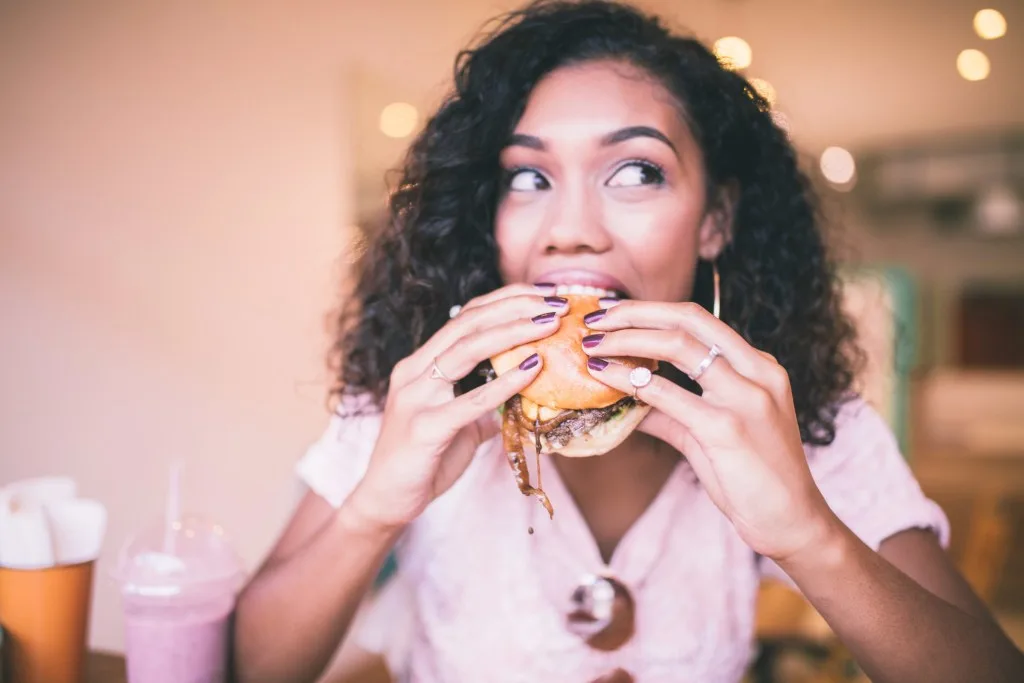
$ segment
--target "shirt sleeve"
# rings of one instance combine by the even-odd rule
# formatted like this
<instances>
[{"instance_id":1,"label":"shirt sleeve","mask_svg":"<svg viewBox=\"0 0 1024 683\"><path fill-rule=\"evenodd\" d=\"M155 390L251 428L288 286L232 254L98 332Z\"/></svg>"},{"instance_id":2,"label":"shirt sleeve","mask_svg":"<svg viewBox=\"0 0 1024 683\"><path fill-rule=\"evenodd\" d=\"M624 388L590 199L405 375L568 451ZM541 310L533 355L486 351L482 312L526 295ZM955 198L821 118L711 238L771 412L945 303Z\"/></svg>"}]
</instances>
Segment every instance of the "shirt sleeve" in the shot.
<instances>
[{"instance_id":1,"label":"shirt sleeve","mask_svg":"<svg viewBox=\"0 0 1024 683\"><path fill-rule=\"evenodd\" d=\"M411 580L400 571L392 575L382 587L368 598L359 622L353 626L352 636L362 649L379 654L386 662L389 672L394 680L403 681L407 679L407 670L414 638L416 621L415 612L415 588Z\"/></svg>"},{"instance_id":2,"label":"shirt sleeve","mask_svg":"<svg viewBox=\"0 0 1024 683\"><path fill-rule=\"evenodd\" d=\"M380 416L373 404L355 399L346 399L332 417L325 431L318 440L311 445L296 466L296 472L300 480L313 491L335 507L340 507L365 474L372 452L380 431Z\"/></svg>"},{"instance_id":3,"label":"shirt sleeve","mask_svg":"<svg viewBox=\"0 0 1024 683\"><path fill-rule=\"evenodd\" d=\"M949 526L947 516L936 503L925 496L902 454L892 431L875 409L860 398L845 403L837 416L836 435L832 445L808 449L808 460L811 473L826 501L837 516L867 545L877 551L884 540L899 532L910 529L926 529L935 533L942 547L949 547ZM793 585L788 576L774 563L764 557L761 563L762 575Z\"/></svg>"},{"instance_id":4,"label":"shirt sleeve","mask_svg":"<svg viewBox=\"0 0 1024 683\"><path fill-rule=\"evenodd\" d=\"M367 400L350 398L345 400L330 420L324 433L307 450L296 466L297 475L306 486L336 508L341 506L365 474L381 428L380 412ZM380 654L387 662L391 673L400 671L407 657L412 625L411 601L406 600L409 590L405 580L397 576L388 577L383 587L367 596L348 637L365 650ZM396 546L396 553L401 544L401 538Z\"/></svg>"}]
</instances>

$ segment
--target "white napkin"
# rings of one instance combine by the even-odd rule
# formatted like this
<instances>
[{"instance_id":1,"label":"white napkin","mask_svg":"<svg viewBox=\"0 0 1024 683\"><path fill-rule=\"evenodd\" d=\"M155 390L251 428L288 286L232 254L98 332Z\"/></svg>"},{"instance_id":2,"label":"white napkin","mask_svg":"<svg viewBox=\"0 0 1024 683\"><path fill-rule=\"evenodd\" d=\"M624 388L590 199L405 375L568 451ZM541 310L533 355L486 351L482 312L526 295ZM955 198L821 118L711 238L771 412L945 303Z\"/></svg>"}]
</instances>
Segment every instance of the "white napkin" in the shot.
<instances>
[{"instance_id":1,"label":"white napkin","mask_svg":"<svg viewBox=\"0 0 1024 683\"><path fill-rule=\"evenodd\" d=\"M55 560L47 518L41 506L33 504L27 506L19 504L15 510L9 497L0 510L0 566L24 569L47 567L55 564Z\"/></svg>"},{"instance_id":2,"label":"white napkin","mask_svg":"<svg viewBox=\"0 0 1024 683\"><path fill-rule=\"evenodd\" d=\"M27 569L77 563L94 559L99 556L107 521L105 507L97 501L77 498L77 487L74 481L65 477L49 477L23 480L0 489L0 566Z\"/></svg>"},{"instance_id":3,"label":"white napkin","mask_svg":"<svg viewBox=\"0 0 1024 683\"><path fill-rule=\"evenodd\" d=\"M107 521L106 508L98 501L86 499L72 499L52 502L43 506L48 520L55 562L59 564L74 564L94 559L99 556Z\"/></svg>"},{"instance_id":4,"label":"white napkin","mask_svg":"<svg viewBox=\"0 0 1024 683\"><path fill-rule=\"evenodd\" d=\"M0 496L14 497L20 505L43 504L58 500L75 498L77 494L77 486L73 479L66 477L39 477L21 480L7 485L0 491Z\"/></svg>"}]
</instances>

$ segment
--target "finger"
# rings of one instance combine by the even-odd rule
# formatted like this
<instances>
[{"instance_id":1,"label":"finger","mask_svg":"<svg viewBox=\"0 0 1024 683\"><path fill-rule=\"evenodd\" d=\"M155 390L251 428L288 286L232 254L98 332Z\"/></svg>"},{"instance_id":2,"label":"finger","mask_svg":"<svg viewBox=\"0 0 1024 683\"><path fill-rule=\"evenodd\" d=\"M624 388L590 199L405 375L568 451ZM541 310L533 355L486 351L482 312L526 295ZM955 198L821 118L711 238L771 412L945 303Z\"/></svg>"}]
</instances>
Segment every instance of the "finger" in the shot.
<instances>
[{"instance_id":1,"label":"finger","mask_svg":"<svg viewBox=\"0 0 1024 683\"><path fill-rule=\"evenodd\" d=\"M481 443L497 435L501 432L501 417L496 410L487 413L481 418L476 421L477 435L477 440Z\"/></svg>"},{"instance_id":2,"label":"finger","mask_svg":"<svg viewBox=\"0 0 1024 683\"><path fill-rule=\"evenodd\" d=\"M662 411L656 409L652 409L637 428L640 431L663 441L674 448L685 457L693 460L696 469L702 469L709 466L707 459L695 438L687 428ZM698 475L703 474L699 470Z\"/></svg>"},{"instance_id":3,"label":"finger","mask_svg":"<svg viewBox=\"0 0 1024 683\"><path fill-rule=\"evenodd\" d=\"M648 358L670 363L690 377L709 354L709 348L687 332L680 330L629 329L590 334L583 339L583 350L587 355L605 357L625 357ZM726 358L718 357L696 380L707 390L714 392L735 392L745 390L751 381L738 374Z\"/></svg>"},{"instance_id":4,"label":"finger","mask_svg":"<svg viewBox=\"0 0 1024 683\"><path fill-rule=\"evenodd\" d=\"M495 302L499 300L516 296L554 296L556 288L554 284L546 283L531 284L525 283L513 283L474 298L462 306L462 312Z\"/></svg>"},{"instance_id":5,"label":"finger","mask_svg":"<svg viewBox=\"0 0 1024 683\"><path fill-rule=\"evenodd\" d=\"M656 409L652 409L637 428L640 432L648 434L667 443L681 453L685 455L693 440L686 428L666 414Z\"/></svg>"},{"instance_id":6,"label":"finger","mask_svg":"<svg viewBox=\"0 0 1024 683\"><path fill-rule=\"evenodd\" d=\"M435 361L438 367L452 380L462 379L483 362L505 351L552 335L560 326L561 318L553 312L547 312L537 317L516 320L468 334L438 355Z\"/></svg>"},{"instance_id":7,"label":"finger","mask_svg":"<svg viewBox=\"0 0 1024 683\"><path fill-rule=\"evenodd\" d=\"M630 381L631 368L611 360L597 356L589 358L587 366L590 376L627 394L633 395L638 399L673 418L692 432L696 432L700 424L711 419L715 409L699 397L666 379L656 375L652 377L649 384L640 388L634 388Z\"/></svg>"},{"instance_id":8,"label":"finger","mask_svg":"<svg viewBox=\"0 0 1024 683\"><path fill-rule=\"evenodd\" d=\"M407 359L405 371L399 379L399 384L407 384L430 368L436 357L463 338L479 331L515 320L530 320L551 313L558 317L565 315L569 309L567 300L560 297L545 297L534 294L521 294L495 300L488 304L478 306L471 310L465 310L438 331ZM449 375L454 379L459 379L453 375ZM542 322L547 318L541 318Z\"/></svg>"},{"instance_id":9,"label":"finger","mask_svg":"<svg viewBox=\"0 0 1024 683\"><path fill-rule=\"evenodd\" d=\"M634 390L630 380L630 368L605 358L591 357L588 361L588 369L593 377L626 393L634 394L641 401L666 414L686 428L708 456L718 458L723 451L735 450L735 445L747 439L747 419L752 415L760 421L771 419L776 408L771 393L752 382L748 382L748 391L741 396L719 397L716 403L697 396L663 377L653 375L649 384Z\"/></svg>"},{"instance_id":10,"label":"finger","mask_svg":"<svg viewBox=\"0 0 1024 683\"><path fill-rule=\"evenodd\" d=\"M716 343L738 373L756 381L767 363L764 356L747 342L741 335L694 302L669 303L632 300L627 300L614 307L596 312L584 319L589 328L596 331L609 331L630 328L636 328L685 331L709 348Z\"/></svg>"},{"instance_id":11,"label":"finger","mask_svg":"<svg viewBox=\"0 0 1024 683\"><path fill-rule=\"evenodd\" d=\"M663 441L677 450L690 464L698 478L708 490L713 499L719 488L718 478L710 462L700 445L691 433L681 424L666 414L654 408L645 418L638 427L638 431L645 433Z\"/></svg>"},{"instance_id":12,"label":"finger","mask_svg":"<svg viewBox=\"0 0 1024 683\"><path fill-rule=\"evenodd\" d=\"M478 387L431 411L441 427L453 433L496 410L529 385L537 376L543 366L543 359L535 353L523 358L517 370L505 373L490 382Z\"/></svg>"},{"instance_id":13,"label":"finger","mask_svg":"<svg viewBox=\"0 0 1024 683\"><path fill-rule=\"evenodd\" d=\"M460 475L472 460L479 445L499 434L501 427L501 419L497 411L492 411L479 419L468 428L458 430L441 465L443 469Z\"/></svg>"}]
</instances>

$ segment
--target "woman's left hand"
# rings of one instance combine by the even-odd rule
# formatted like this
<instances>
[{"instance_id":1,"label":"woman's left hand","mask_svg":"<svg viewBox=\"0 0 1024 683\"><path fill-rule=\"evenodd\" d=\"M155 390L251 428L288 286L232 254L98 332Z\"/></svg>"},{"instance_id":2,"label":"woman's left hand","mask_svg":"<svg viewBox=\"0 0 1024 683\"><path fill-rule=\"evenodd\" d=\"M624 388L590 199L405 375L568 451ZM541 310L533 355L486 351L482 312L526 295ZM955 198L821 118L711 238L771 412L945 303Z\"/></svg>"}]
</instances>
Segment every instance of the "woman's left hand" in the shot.
<instances>
[{"instance_id":1,"label":"woman's left hand","mask_svg":"<svg viewBox=\"0 0 1024 683\"><path fill-rule=\"evenodd\" d=\"M637 391L638 398L653 407L639 429L666 442L685 455L714 503L729 518L745 542L757 552L775 560L787 560L818 546L836 529L836 520L811 476L804 453L788 375L773 357L752 347L740 335L695 303L663 303L631 300L621 302L603 313L589 315L588 326L593 331L584 350L591 356L590 371L594 378L632 395L628 368L614 362L614 357L633 356L670 363L691 377L716 345L721 354L696 379L704 391L700 397L658 375ZM602 370L596 358L611 360ZM595 345L594 335L605 333Z\"/></svg>"}]
</instances>

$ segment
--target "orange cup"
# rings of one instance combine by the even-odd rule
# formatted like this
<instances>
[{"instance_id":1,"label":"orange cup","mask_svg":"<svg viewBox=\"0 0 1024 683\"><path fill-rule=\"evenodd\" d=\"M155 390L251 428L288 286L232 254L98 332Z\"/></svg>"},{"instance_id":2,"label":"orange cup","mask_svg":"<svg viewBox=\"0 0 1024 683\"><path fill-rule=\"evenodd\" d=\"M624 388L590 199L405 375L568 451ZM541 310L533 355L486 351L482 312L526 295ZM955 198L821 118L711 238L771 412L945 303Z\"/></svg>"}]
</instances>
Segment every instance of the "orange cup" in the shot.
<instances>
[{"instance_id":1,"label":"orange cup","mask_svg":"<svg viewBox=\"0 0 1024 683\"><path fill-rule=\"evenodd\" d=\"M0 621L5 631L4 658L4 683L84 683L87 637L92 590L94 561L82 563L41 569L22 569L0 568Z\"/></svg>"}]
</instances>

